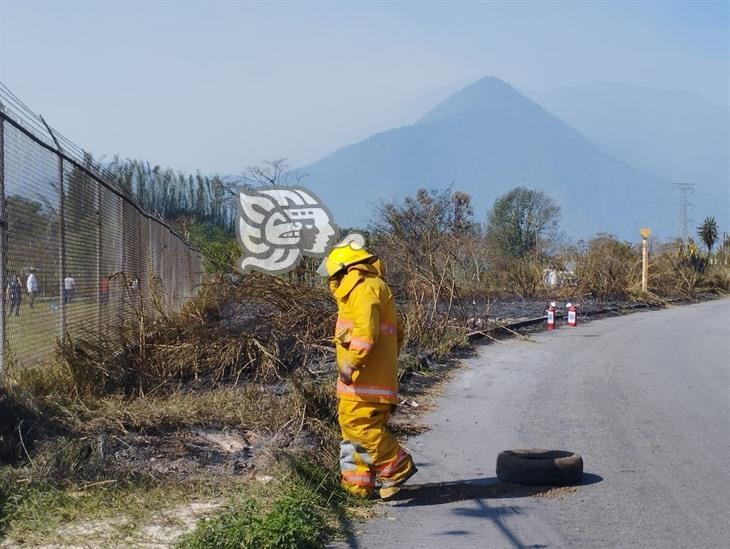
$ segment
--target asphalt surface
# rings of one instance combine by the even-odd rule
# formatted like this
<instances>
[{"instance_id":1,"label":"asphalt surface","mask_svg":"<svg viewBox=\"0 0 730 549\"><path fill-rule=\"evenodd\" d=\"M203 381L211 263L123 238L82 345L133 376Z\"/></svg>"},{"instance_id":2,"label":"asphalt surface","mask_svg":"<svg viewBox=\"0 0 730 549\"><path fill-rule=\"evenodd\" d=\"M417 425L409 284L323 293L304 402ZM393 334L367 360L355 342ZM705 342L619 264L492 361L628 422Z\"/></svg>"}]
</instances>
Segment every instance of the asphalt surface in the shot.
<instances>
[{"instance_id":1,"label":"asphalt surface","mask_svg":"<svg viewBox=\"0 0 730 549\"><path fill-rule=\"evenodd\" d=\"M355 527L356 536L336 546L417 548L506 547L730 547L730 299L699 304L600 320L530 336L533 342L513 339L479 348L480 357L468 360L443 392L438 407L422 419L432 430L405 444L413 453L420 471L402 500L379 505L380 517ZM584 484L575 489L538 494L525 490L504 490L495 478L496 455L503 449L531 447L572 450L583 454L585 466Z\"/></svg>"}]
</instances>

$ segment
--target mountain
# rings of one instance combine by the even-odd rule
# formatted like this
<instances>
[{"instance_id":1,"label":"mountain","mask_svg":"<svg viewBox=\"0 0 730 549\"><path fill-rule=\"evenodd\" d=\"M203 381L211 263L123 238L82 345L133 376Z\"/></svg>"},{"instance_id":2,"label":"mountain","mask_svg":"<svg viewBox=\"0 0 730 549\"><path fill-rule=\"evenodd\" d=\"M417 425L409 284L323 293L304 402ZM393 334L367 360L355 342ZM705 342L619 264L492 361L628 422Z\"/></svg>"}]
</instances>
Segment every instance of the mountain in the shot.
<instances>
[{"instance_id":1,"label":"mountain","mask_svg":"<svg viewBox=\"0 0 730 549\"><path fill-rule=\"evenodd\" d=\"M390 126L399 126L412 124L419 120L424 114L465 86L469 82L461 82L460 84L456 84L440 86L428 89L410 100L395 111L390 117L391 122Z\"/></svg>"},{"instance_id":2,"label":"mountain","mask_svg":"<svg viewBox=\"0 0 730 549\"><path fill-rule=\"evenodd\" d=\"M730 108L712 104L693 92L631 86L622 84L599 83L586 86L558 88L544 93L532 93L530 96L607 152L630 163L640 169L674 181L695 182L697 186L717 195L727 194L730 187Z\"/></svg>"},{"instance_id":3,"label":"mountain","mask_svg":"<svg viewBox=\"0 0 730 549\"><path fill-rule=\"evenodd\" d=\"M562 206L562 227L571 238L586 238L598 232L611 232L623 238L637 240L639 227L650 226L658 236L666 238L676 234L677 209L669 182L655 175L645 173L607 154L563 121L497 78L486 77L456 92L412 125L376 134L361 142L338 150L301 170L309 176L304 181L333 211L340 226L367 226L379 201L412 195L418 188L442 188L450 185L471 195L478 218L482 220L496 197L519 185L543 190ZM716 199L697 192L696 203L704 208L703 215L715 214L724 228L723 208Z\"/></svg>"}]
</instances>

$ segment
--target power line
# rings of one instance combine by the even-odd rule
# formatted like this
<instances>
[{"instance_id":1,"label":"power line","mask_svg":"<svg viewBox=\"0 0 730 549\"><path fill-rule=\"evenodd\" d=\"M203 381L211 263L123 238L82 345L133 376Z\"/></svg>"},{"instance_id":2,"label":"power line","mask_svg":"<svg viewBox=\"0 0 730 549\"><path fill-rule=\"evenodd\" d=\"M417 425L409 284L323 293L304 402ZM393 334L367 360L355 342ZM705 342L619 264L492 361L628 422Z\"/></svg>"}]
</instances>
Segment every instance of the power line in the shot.
<instances>
[{"instance_id":1,"label":"power line","mask_svg":"<svg viewBox=\"0 0 730 549\"><path fill-rule=\"evenodd\" d=\"M695 183L676 182L671 185L679 191L680 196L679 205L678 225L680 238L684 241L691 233L691 226L695 220L689 216L695 207L689 198L695 193Z\"/></svg>"}]
</instances>

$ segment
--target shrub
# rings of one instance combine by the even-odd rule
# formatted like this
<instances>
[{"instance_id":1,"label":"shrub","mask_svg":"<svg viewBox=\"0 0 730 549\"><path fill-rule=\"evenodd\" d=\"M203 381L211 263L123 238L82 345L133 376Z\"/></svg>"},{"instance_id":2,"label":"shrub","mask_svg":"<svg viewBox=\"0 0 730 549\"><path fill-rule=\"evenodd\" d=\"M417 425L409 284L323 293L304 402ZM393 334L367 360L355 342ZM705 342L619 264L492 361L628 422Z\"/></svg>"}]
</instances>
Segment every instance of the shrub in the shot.
<instances>
[{"instance_id":1,"label":"shrub","mask_svg":"<svg viewBox=\"0 0 730 549\"><path fill-rule=\"evenodd\" d=\"M533 297L542 283L542 263L531 257L522 257L506 264L502 273L502 277L506 286L524 298Z\"/></svg>"},{"instance_id":2,"label":"shrub","mask_svg":"<svg viewBox=\"0 0 730 549\"><path fill-rule=\"evenodd\" d=\"M650 285L653 290L660 295L669 296L680 296L688 298L694 298L699 290L714 291L716 282L722 284L721 274L717 275L716 281L710 274L708 258L701 255L695 242L691 238L684 242L679 241L661 247L659 252L650 261Z\"/></svg>"},{"instance_id":3,"label":"shrub","mask_svg":"<svg viewBox=\"0 0 730 549\"><path fill-rule=\"evenodd\" d=\"M579 279L579 289L581 293L593 296L602 302L609 298L626 299L640 285L641 269L641 257L638 251L628 243L619 241L611 235L602 235L588 242L586 251L579 256L576 267L576 273Z\"/></svg>"}]
</instances>

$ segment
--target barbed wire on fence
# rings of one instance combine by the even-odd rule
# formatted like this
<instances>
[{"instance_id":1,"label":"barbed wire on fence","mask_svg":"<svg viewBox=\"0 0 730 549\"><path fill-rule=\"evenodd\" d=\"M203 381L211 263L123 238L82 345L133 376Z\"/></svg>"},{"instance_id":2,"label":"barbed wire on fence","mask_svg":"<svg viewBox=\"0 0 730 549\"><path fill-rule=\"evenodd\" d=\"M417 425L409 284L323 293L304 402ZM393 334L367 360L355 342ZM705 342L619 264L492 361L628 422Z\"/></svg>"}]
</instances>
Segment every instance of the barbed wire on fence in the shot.
<instances>
[{"instance_id":1,"label":"barbed wire on fence","mask_svg":"<svg viewBox=\"0 0 730 549\"><path fill-rule=\"evenodd\" d=\"M0 292L0 369L10 361L20 364L44 360L53 352L57 338L95 334L110 335L134 314L138 305L149 302L153 288L158 290L167 309L174 310L195 293L202 282L202 254L163 220L145 211L102 164L93 160L90 154L55 130L0 82Z\"/></svg>"}]
</instances>

